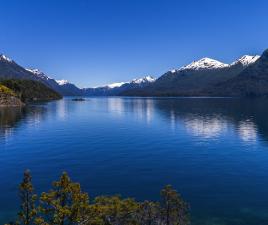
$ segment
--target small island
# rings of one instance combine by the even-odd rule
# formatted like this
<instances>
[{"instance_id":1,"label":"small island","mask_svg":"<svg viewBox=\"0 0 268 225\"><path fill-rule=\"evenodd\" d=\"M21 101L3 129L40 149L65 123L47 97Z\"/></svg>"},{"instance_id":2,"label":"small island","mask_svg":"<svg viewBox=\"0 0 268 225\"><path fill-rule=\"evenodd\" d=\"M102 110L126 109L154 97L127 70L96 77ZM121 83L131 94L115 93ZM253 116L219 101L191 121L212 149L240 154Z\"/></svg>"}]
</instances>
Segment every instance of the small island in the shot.
<instances>
[{"instance_id":1,"label":"small island","mask_svg":"<svg viewBox=\"0 0 268 225\"><path fill-rule=\"evenodd\" d=\"M85 99L83 98L73 98L72 101L85 101Z\"/></svg>"}]
</instances>

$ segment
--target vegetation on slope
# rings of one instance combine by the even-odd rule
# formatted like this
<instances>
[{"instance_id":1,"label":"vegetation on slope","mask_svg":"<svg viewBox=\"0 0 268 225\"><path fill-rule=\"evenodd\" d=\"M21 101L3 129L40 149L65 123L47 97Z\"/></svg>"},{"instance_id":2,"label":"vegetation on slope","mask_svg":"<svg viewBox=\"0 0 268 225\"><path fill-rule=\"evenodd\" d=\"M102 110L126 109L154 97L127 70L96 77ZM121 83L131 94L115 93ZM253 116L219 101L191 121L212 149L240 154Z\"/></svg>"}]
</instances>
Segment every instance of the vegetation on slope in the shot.
<instances>
[{"instance_id":1,"label":"vegetation on slope","mask_svg":"<svg viewBox=\"0 0 268 225\"><path fill-rule=\"evenodd\" d=\"M23 104L14 92L10 89L5 86L0 84L0 106L22 106Z\"/></svg>"},{"instance_id":2,"label":"vegetation on slope","mask_svg":"<svg viewBox=\"0 0 268 225\"><path fill-rule=\"evenodd\" d=\"M82 191L79 183L73 183L66 173L63 173L59 180L53 183L52 188L49 192L43 193L38 197L35 193L30 172L26 171L22 182L19 187L21 203L17 221L8 224L21 224L28 225L32 224L39 225L111 225L189 225L189 208L178 193L169 185L164 188L161 192L161 202L149 202L151 201L138 202L131 198L123 198L119 196L100 196L90 201L88 194Z\"/></svg>"},{"instance_id":3,"label":"vegetation on slope","mask_svg":"<svg viewBox=\"0 0 268 225\"><path fill-rule=\"evenodd\" d=\"M9 95L13 96L17 96L16 95L12 90L1 84L0 85L0 93Z\"/></svg>"},{"instance_id":4,"label":"vegetation on slope","mask_svg":"<svg viewBox=\"0 0 268 225\"><path fill-rule=\"evenodd\" d=\"M4 85L6 87L14 92L23 102L34 101L39 101L54 100L62 98L62 96L58 93L45 85L39 82L31 80L19 80L12 79L8 80L4 80L0 81L0 84Z\"/></svg>"}]
</instances>

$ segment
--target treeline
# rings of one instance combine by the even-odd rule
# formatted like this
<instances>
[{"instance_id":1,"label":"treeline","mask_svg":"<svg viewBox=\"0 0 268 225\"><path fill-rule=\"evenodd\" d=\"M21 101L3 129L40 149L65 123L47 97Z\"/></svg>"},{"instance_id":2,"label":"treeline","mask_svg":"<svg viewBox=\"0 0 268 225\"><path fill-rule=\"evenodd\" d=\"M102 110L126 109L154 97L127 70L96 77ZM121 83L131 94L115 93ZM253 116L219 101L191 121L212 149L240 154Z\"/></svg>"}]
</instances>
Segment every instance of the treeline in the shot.
<instances>
[{"instance_id":1,"label":"treeline","mask_svg":"<svg viewBox=\"0 0 268 225\"><path fill-rule=\"evenodd\" d=\"M58 181L53 182L51 190L43 193L39 197L35 192L32 182L32 178L29 171L25 171L23 180L19 186L20 205L20 209L17 220L5 225L187 225L190 223L189 210L189 206L173 188L169 185L165 187L161 190L161 201L157 202L148 201L138 202L131 198L123 198L119 196L100 196L90 201L88 194L82 191L79 183L72 182L67 173L63 173Z\"/></svg>"}]
</instances>

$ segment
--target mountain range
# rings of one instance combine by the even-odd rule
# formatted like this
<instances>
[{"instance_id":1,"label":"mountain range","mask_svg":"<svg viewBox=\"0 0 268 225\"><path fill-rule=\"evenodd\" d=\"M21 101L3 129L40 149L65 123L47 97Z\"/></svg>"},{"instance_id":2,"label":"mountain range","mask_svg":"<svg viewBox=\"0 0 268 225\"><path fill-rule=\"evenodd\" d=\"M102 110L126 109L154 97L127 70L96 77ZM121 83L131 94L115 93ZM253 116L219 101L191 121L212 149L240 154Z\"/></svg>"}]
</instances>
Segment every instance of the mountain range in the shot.
<instances>
[{"instance_id":1,"label":"mountain range","mask_svg":"<svg viewBox=\"0 0 268 225\"><path fill-rule=\"evenodd\" d=\"M126 82L115 83L93 88L79 88L75 85L71 83L66 80L56 80L47 75L43 72L38 69L33 69L25 68L19 65L14 61L1 53L0 58L0 79L4 80L5 79L12 79L31 80L38 81L46 85L59 93L64 96L83 96L81 95L89 96L93 95L94 96L102 96L117 95L122 92L126 90L134 89L144 87L156 80L150 76L146 76L142 78L136 79Z\"/></svg>"},{"instance_id":2,"label":"mountain range","mask_svg":"<svg viewBox=\"0 0 268 225\"><path fill-rule=\"evenodd\" d=\"M128 90L122 93L122 95L141 96L204 96L208 94L208 93L213 96L213 92L212 88L216 85L231 79L237 76L249 66L255 64L259 60L260 56L253 56L245 55L238 59L234 62L230 64L226 64L213 59L207 58L203 58L197 61L194 61L188 65L182 67L178 69L172 70L167 72L161 76L151 85L145 88L141 88L134 90Z\"/></svg>"},{"instance_id":3,"label":"mountain range","mask_svg":"<svg viewBox=\"0 0 268 225\"><path fill-rule=\"evenodd\" d=\"M65 80L56 80L37 69L26 69L4 55L0 55L0 79L28 79L41 82L56 91L65 96L113 96L117 95L132 96L259 96L268 95L268 49L260 56L256 55L252 56L248 55L244 55L232 63L228 64L209 58L203 58L181 67L177 69L171 70L165 73L157 79L150 76L146 76L142 78L133 80L126 82L119 82L92 88L79 88L73 84Z\"/></svg>"}]
</instances>

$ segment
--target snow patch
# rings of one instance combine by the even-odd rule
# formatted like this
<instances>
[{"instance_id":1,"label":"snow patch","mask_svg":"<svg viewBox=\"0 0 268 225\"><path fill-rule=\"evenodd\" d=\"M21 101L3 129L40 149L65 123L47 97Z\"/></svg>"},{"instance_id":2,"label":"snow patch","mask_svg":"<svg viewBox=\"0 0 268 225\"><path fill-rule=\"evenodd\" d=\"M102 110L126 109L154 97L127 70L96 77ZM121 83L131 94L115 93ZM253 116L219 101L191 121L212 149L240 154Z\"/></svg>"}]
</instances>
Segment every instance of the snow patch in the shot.
<instances>
[{"instance_id":1,"label":"snow patch","mask_svg":"<svg viewBox=\"0 0 268 225\"><path fill-rule=\"evenodd\" d=\"M173 69L168 72L174 73L186 70L196 70L194 71L203 70L218 69L227 68L240 63L244 66L248 66L253 63L257 61L260 57L259 55L249 56L251 55L245 55L238 59L234 62L230 64L226 64L216 60L209 58L206 57L201 59L197 61L194 61L188 65L182 67L178 69Z\"/></svg>"},{"instance_id":2,"label":"snow patch","mask_svg":"<svg viewBox=\"0 0 268 225\"><path fill-rule=\"evenodd\" d=\"M109 88L113 88L120 87L128 82L117 82L119 83L114 83L106 85L105 86Z\"/></svg>"},{"instance_id":3,"label":"snow patch","mask_svg":"<svg viewBox=\"0 0 268 225\"><path fill-rule=\"evenodd\" d=\"M9 62L11 62L14 61L3 54L0 54L0 60L3 60Z\"/></svg>"},{"instance_id":4,"label":"snow patch","mask_svg":"<svg viewBox=\"0 0 268 225\"><path fill-rule=\"evenodd\" d=\"M194 61L188 65L184 66L179 69L179 71L186 70L195 70L212 69L219 69L224 68L230 66L227 64L225 64L216 60L208 58L203 58L197 61Z\"/></svg>"},{"instance_id":5,"label":"snow patch","mask_svg":"<svg viewBox=\"0 0 268 225\"><path fill-rule=\"evenodd\" d=\"M235 61L236 62L234 62L229 65L232 66L240 63L245 66L247 66L251 64L256 62L260 57L259 55L252 56L248 55L245 55L243 56Z\"/></svg>"},{"instance_id":6,"label":"snow patch","mask_svg":"<svg viewBox=\"0 0 268 225\"><path fill-rule=\"evenodd\" d=\"M150 83L155 81L156 79L151 76L147 76L142 78L136 79L134 79L130 82L133 83L137 84L148 83L146 82Z\"/></svg>"},{"instance_id":7,"label":"snow patch","mask_svg":"<svg viewBox=\"0 0 268 225\"><path fill-rule=\"evenodd\" d=\"M61 86L68 84L70 83L66 80L56 80L57 83Z\"/></svg>"},{"instance_id":8,"label":"snow patch","mask_svg":"<svg viewBox=\"0 0 268 225\"><path fill-rule=\"evenodd\" d=\"M120 82L109 84L102 86L98 86L93 88L101 88L105 87L110 88L117 88L122 86L126 84L136 84L151 83L155 81L156 79L151 76L144 76L146 77L130 80L132 81L124 82Z\"/></svg>"},{"instance_id":9,"label":"snow patch","mask_svg":"<svg viewBox=\"0 0 268 225\"><path fill-rule=\"evenodd\" d=\"M44 73L38 69L33 69L25 68L25 69L33 74L38 77L44 80L51 80L52 78L48 76Z\"/></svg>"}]
</instances>

